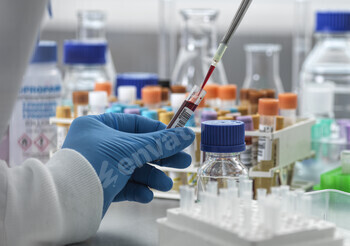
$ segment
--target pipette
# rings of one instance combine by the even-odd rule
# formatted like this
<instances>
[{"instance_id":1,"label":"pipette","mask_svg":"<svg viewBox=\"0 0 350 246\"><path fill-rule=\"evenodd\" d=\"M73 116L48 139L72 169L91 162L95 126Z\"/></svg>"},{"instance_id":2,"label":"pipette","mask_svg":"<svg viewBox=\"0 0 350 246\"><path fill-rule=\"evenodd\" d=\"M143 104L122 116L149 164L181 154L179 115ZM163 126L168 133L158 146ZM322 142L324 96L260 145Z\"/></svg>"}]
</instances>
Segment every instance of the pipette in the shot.
<instances>
[{"instance_id":1,"label":"pipette","mask_svg":"<svg viewBox=\"0 0 350 246\"><path fill-rule=\"evenodd\" d=\"M227 48L227 46L232 36L235 32L242 20L250 5L253 0L242 0L242 1L228 29L226 33L221 41L217 50L213 58L211 65L203 82L200 89L196 86L193 88L188 97L183 103L167 127L168 128L184 127L187 122L194 112L197 107L203 99L206 93L203 89L214 71L216 66L220 61L224 54Z\"/></svg>"}]
</instances>

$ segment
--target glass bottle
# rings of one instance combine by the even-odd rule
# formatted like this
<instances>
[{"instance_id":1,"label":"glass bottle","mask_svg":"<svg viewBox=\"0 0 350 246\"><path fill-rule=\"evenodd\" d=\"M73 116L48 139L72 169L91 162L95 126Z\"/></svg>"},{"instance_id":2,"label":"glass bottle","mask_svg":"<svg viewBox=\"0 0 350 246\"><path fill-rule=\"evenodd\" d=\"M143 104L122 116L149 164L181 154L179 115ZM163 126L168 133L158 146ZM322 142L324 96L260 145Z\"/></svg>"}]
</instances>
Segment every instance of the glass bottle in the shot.
<instances>
[{"instance_id":1,"label":"glass bottle","mask_svg":"<svg viewBox=\"0 0 350 246\"><path fill-rule=\"evenodd\" d=\"M320 107L329 109L328 112L324 111L321 116L340 118L349 118L350 116L350 61L350 12L326 12L322 11L317 13L316 35L317 43L306 59L301 72L301 94L302 103L300 108L302 116L307 116L311 114L315 117L319 116L318 112L315 113L308 108L319 108L320 103L324 104ZM310 94L314 97L314 90L324 89L317 94L318 100L310 100ZM325 105L326 101L328 105Z\"/></svg>"},{"instance_id":2,"label":"glass bottle","mask_svg":"<svg viewBox=\"0 0 350 246\"><path fill-rule=\"evenodd\" d=\"M205 155L205 161L199 169L198 172L198 185L197 190L198 194L207 190L207 186L211 181L215 181L218 185L217 189L228 188L230 182L234 181L238 182L240 176L247 176L248 172L247 169L241 161L240 156L241 152L245 151L246 147L245 142L245 130L244 123L239 121L229 121L217 120L215 121L207 121L202 123L201 148Z\"/></svg>"},{"instance_id":3,"label":"glass bottle","mask_svg":"<svg viewBox=\"0 0 350 246\"><path fill-rule=\"evenodd\" d=\"M172 76L171 81L172 85L181 85L186 86L189 92L194 85L200 86L202 83L209 68L217 46L215 22L219 11L211 9L182 9L180 12L185 22L181 36L181 46ZM227 84L227 77L222 63L219 63L208 83Z\"/></svg>"},{"instance_id":4,"label":"glass bottle","mask_svg":"<svg viewBox=\"0 0 350 246\"><path fill-rule=\"evenodd\" d=\"M78 16L78 20L77 39L83 41L87 41L100 42L102 41L107 42L106 33L106 16L105 12L98 10L85 10L83 11L79 11L77 15ZM109 77L112 82L116 75L116 71L110 49L108 47L107 51L106 64L106 69Z\"/></svg>"},{"instance_id":5,"label":"glass bottle","mask_svg":"<svg viewBox=\"0 0 350 246\"><path fill-rule=\"evenodd\" d=\"M17 98L17 102L14 108L10 124L9 138L10 148L9 163L11 167L19 165L29 158L35 158L45 163L49 160L50 155L50 151L56 149L56 126L49 123L49 118L56 116L56 107L58 104L61 96L62 76L57 66L57 44L53 41L40 41L37 45L31 61L23 78L22 86Z\"/></svg>"},{"instance_id":6,"label":"glass bottle","mask_svg":"<svg viewBox=\"0 0 350 246\"><path fill-rule=\"evenodd\" d=\"M106 69L106 50L107 44L103 42L86 43L79 41L70 41L68 40L64 42L64 63L66 66L63 84L63 105L68 106L72 106L72 93L75 91L93 91L96 82L101 82L110 81Z\"/></svg>"},{"instance_id":7,"label":"glass bottle","mask_svg":"<svg viewBox=\"0 0 350 246\"><path fill-rule=\"evenodd\" d=\"M246 77L244 83L243 88L256 89L274 89L278 94L284 92L283 86L280 78L279 71L279 56L281 49L280 45L270 44L251 44L245 46L246 56Z\"/></svg>"}]
</instances>

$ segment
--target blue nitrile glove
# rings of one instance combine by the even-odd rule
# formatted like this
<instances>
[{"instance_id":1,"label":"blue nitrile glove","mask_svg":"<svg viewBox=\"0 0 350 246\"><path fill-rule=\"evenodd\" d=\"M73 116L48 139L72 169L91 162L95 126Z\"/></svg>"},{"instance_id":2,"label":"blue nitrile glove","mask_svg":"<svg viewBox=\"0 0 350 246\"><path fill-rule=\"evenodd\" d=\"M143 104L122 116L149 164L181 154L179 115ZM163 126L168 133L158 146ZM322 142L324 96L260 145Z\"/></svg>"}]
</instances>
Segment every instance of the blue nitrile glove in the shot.
<instances>
[{"instance_id":1,"label":"blue nitrile glove","mask_svg":"<svg viewBox=\"0 0 350 246\"><path fill-rule=\"evenodd\" d=\"M163 191L169 191L172 187L172 180L166 174L152 166L147 164L147 162L152 162L162 166L178 168L185 168L189 166L191 162L191 157L187 154L181 151L192 143L195 136L192 130L185 128L168 129L164 130L166 126L160 122L136 115L107 113L101 115L80 117L74 120L70 128L63 147L75 150L82 154L92 165L100 178L104 193L104 198L103 215L105 214L112 201L122 201L126 200L147 203L153 199L153 194L148 187Z\"/></svg>"}]
</instances>

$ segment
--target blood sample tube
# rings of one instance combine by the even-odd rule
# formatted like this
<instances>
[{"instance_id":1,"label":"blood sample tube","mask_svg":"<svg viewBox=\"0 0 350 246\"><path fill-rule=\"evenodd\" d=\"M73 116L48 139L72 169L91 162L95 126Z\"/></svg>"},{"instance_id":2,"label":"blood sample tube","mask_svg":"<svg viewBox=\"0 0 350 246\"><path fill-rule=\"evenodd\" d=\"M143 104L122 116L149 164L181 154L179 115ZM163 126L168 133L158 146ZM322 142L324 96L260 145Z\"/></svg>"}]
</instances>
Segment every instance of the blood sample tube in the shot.
<instances>
[{"instance_id":1,"label":"blood sample tube","mask_svg":"<svg viewBox=\"0 0 350 246\"><path fill-rule=\"evenodd\" d=\"M143 104L146 107L152 110L155 109L160 108L161 104L162 96L162 91L161 87L155 86L145 86L147 87L143 87L141 92Z\"/></svg>"},{"instance_id":2,"label":"blood sample tube","mask_svg":"<svg viewBox=\"0 0 350 246\"><path fill-rule=\"evenodd\" d=\"M274 131L275 123L275 118L278 114L278 100L274 99L265 98L261 98L260 100L259 98L259 110L260 120L259 131L265 133L271 133ZM258 158L258 162L265 161L270 161L272 158L272 140L267 138L268 137L259 137Z\"/></svg>"},{"instance_id":3,"label":"blood sample tube","mask_svg":"<svg viewBox=\"0 0 350 246\"><path fill-rule=\"evenodd\" d=\"M220 86L218 90L218 96L220 100L220 105L221 109L227 109L236 107L236 97L237 89L236 85L222 85L224 86Z\"/></svg>"},{"instance_id":4,"label":"blood sample tube","mask_svg":"<svg viewBox=\"0 0 350 246\"><path fill-rule=\"evenodd\" d=\"M279 94L279 103L280 115L284 117L284 127L287 127L292 125L296 123L296 119L297 101L297 94L293 93L281 93L283 94Z\"/></svg>"},{"instance_id":5,"label":"blood sample tube","mask_svg":"<svg viewBox=\"0 0 350 246\"><path fill-rule=\"evenodd\" d=\"M206 97L206 103L212 108L217 107L219 106L218 101L218 93L219 85L215 84L209 84L205 86L204 89L207 92Z\"/></svg>"},{"instance_id":6,"label":"blood sample tube","mask_svg":"<svg viewBox=\"0 0 350 246\"><path fill-rule=\"evenodd\" d=\"M194 86L194 87L186 99L182 104L169 124L167 128L172 128L183 127L185 126L187 122L194 113L197 107L203 99L206 93L206 91L202 89L201 90L198 86Z\"/></svg>"}]
</instances>

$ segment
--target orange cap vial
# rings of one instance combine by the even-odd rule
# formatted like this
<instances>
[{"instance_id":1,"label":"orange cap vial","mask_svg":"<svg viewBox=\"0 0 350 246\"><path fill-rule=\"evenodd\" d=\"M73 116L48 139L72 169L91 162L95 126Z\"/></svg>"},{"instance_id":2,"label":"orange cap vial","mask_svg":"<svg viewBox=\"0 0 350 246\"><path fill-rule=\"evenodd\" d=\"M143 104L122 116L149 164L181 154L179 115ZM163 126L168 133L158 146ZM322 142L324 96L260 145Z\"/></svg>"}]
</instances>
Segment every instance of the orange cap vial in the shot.
<instances>
[{"instance_id":1,"label":"orange cap vial","mask_svg":"<svg viewBox=\"0 0 350 246\"><path fill-rule=\"evenodd\" d=\"M97 82L94 87L94 91L106 91L107 95L110 96L112 91L112 83L108 82Z\"/></svg>"},{"instance_id":2,"label":"orange cap vial","mask_svg":"<svg viewBox=\"0 0 350 246\"><path fill-rule=\"evenodd\" d=\"M204 89L207 92L205 98L208 99L216 99L218 96L218 91L220 86L216 84L209 84L205 86Z\"/></svg>"},{"instance_id":3,"label":"orange cap vial","mask_svg":"<svg viewBox=\"0 0 350 246\"><path fill-rule=\"evenodd\" d=\"M222 100L234 100L236 99L237 87L236 85L223 85L218 88L218 97Z\"/></svg>"},{"instance_id":4,"label":"orange cap vial","mask_svg":"<svg viewBox=\"0 0 350 246\"><path fill-rule=\"evenodd\" d=\"M143 103L146 104L156 104L161 103L162 97L162 91L161 87L157 86L147 86L143 88L142 89L141 94Z\"/></svg>"},{"instance_id":5,"label":"orange cap vial","mask_svg":"<svg viewBox=\"0 0 350 246\"><path fill-rule=\"evenodd\" d=\"M276 99L264 98L260 98L259 101L258 109L259 115L264 116L273 116L278 115L279 105L279 101Z\"/></svg>"},{"instance_id":6,"label":"orange cap vial","mask_svg":"<svg viewBox=\"0 0 350 246\"><path fill-rule=\"evenodd\" d=\"M279 108L282 109L296 109L297 107L297 103L298 97L297 99L297 94L293 93L282 93L280 94L279 95Z\"/></svg>"}]
</instances>

